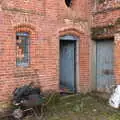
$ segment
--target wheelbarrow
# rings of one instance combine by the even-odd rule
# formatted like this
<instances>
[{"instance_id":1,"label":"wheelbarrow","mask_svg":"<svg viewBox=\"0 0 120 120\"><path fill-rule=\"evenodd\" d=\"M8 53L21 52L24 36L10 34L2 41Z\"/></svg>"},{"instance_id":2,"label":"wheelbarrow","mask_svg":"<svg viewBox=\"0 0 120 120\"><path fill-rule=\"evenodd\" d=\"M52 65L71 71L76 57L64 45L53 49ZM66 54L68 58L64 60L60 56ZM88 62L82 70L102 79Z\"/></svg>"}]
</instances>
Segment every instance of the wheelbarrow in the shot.
<instances>
[{"instance_id":1,"label":"wheelbarrow","mask_svg":"<svg viewBox=\"0 0 120 120\"><path fill-rule=\"evenodd\" d=\"M21 120L26 116L29 114L34 115L37 120L41 120L44 114L47 109L47 105L52 101L55 95L55 93L54 92L47 95L43 95L40 90L40 88L31 87L33 83L28 84L30 85L25 85L16 89L15 90L13 93L13 98L12 102L14 106L14 110L9 114L1 118L7 118L11 120Z\"/></svg>"}]
</instances>

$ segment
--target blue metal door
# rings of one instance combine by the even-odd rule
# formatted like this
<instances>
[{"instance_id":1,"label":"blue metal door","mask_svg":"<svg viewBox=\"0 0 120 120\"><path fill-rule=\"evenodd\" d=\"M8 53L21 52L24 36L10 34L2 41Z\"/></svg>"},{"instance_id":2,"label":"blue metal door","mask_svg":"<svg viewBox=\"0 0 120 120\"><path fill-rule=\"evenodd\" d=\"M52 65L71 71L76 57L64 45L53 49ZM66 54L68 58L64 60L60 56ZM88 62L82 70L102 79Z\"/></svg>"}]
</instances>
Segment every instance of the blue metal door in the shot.
<instances>
[{"instance_id":1,"label":"blue metal door","mask_svg":"<svg viewBox=\"0 0 120 120\"><path fill-rule=\"evenodd\" d=\"M97 76L96 74L97 82L97 90L101 91L105 91L109 90L109 87L110 89L113 84L114 86L114 81L113 66L113 52L114 54L113 49L114 49L113 45L113 41L111 40L104 40L100 41L97 41L96 50L97 56L96 54L97 58L96 62L97 66L97 74L96 72Z\"/></svg>"},{"instance_id":2,"label":"blue metal door","mask_svg":"<svg viewBox=\"0 0 120 120\"><path fill-rule=\"evenodd\" d=\"M75 91L75 41L69 41L61 40L60 43L60 84L61 86L69 89L70 90Z\"/></svg>"}]
</instances>

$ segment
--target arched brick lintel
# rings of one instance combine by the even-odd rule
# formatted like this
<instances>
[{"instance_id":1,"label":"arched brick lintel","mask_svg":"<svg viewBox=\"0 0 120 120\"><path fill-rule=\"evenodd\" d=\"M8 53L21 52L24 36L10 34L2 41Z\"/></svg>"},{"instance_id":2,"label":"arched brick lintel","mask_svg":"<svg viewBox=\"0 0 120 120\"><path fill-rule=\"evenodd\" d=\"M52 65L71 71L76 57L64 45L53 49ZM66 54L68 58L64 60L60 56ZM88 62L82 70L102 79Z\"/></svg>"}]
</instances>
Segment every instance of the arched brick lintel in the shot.
<instances>
[{"instance_id":1,"label":"arched brick lintel","mask_svg":"<svg viewBox=\"0 0 120 120\"><path fill-rule=\"evenodd\" d=\"M83 35L85 34L78 29L74 28L62 28L64 29L60 29L59 32L59 38L61 36L68 35L72 35L78 37L79 39L81 35Z\"/></svg>"},{"instance_id":2,"label":"arched brick lintel","mask_svg":"<svg viewBox=\"0 0 120 120\"><path fill-rule=\"evenodd\" d=\"M30 24L19 24L15 26L14 27L14 33L19 32L28 32L30 34L30 38L32 42L35 42L37 40L38 36L38 34L34 26Z\"/></svg>"},{"instance_id":3,"label":"arched brick lintel","mask_svg":"<svg viewBox=\"0 0 120 120\"><path fill-rule=\"evenodd\" d=\"M35 27L33 25L29 24L20 24L15 26L14 27L14 31L17 32L27 32L31 34L36 34L37 33Z\"/></svg>"}]
</instances>

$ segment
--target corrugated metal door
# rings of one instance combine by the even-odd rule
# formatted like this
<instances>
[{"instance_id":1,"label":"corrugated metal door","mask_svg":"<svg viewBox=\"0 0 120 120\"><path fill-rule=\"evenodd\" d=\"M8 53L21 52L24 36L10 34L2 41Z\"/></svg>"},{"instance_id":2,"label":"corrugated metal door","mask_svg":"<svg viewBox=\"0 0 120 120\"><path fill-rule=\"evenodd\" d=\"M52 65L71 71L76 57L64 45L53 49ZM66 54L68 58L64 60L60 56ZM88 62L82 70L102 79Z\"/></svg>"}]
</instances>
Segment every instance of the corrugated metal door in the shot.
<instances>
[{"instance_id":1,"label":"corrugated metal door","mask_svg":"<svg viewBox=\"0 0 120 120\"><path fill-rule=\"evenodd\" d=\"M103 40L101 41L97 41L96 45L97 61L96 59L97 69L97 76L96 74L97 80L97 90L101 91L105 91L109 90L109 89L114 83L113 65L113 52L114 54L113 49L114 49L113 45L113 41L111 40Z\"/></svg>"},{"instance_id":2,"label":"corrugated metal door","mask_svg":"<svg viewBox=\"0 0 120 120\"><path fill-rule=\"evenodd\" d=\"M60 45L60 84L64 87L69 89L73 91L75 91L75 41L67 41L61 40Z\"/></svg>"}]
</instances>

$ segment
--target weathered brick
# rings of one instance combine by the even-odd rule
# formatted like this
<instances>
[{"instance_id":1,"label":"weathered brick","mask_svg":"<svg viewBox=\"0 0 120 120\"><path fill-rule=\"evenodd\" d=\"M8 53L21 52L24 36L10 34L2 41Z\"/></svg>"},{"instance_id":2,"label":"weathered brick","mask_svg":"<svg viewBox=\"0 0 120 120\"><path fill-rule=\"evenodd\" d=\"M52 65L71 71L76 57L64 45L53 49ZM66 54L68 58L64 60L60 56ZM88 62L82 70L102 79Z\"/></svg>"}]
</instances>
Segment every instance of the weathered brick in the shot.
<instances>
[{"instance_id":1,"label":"weathered brick","mask_svg":"<svg viewBox=\"0 0 120 120\"><path fill-rule=\"evenodd\" d=\"M81 92L85 86L86 91L89 87L89 44L88 40L89 40L88 17L87 1L82 0L82 1L79 0L73 1L71 8L67 8L65 4L64 0L26 0L22 1L18 0L5 0L0 3L0 90L1 92L0 97L0 101L10 99L12 91L17 87L30 82L31 81L35 81L36 84L41 87L42 91L50 89L59 90L59 37L63 35L70 34L78 36L80 38L79 43L80 48L79 63L80 69L79 73L80 79L79 85ZM16 67L16 32L30 32L30 65L27 67ZM68 23L67 21L73 21Z\"/></svg>"}]
</instances>

